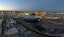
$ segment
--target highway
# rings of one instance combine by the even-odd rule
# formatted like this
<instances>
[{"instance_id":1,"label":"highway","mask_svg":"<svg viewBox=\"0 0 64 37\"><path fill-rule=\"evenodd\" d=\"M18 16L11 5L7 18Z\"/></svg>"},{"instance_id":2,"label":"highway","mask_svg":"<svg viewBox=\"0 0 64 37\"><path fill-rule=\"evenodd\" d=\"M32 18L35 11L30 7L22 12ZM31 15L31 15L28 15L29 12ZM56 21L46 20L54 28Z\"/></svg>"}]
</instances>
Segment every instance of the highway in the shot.
<instances>
[{"instance_id":1,"label":"highway","mask_svg":"<svg viewBox=\"0 0 64 37\"><path fill-rule=\"evenodd\" d=\"M32 31L43 36L50 36L48 37L55 36L53 37L57 36L55 37L61 37L64 31L64 26L57 25L53 23L46 21L41 21L36 23L32 23L26 22L23 20L22 19L21 25L22 25L31 31ZM37 24L41 26L41 27L45 29L46 30L39 32L41 31L37 31L39 30L34 27L34 26L38 25Z\"/></svg>"},{"instance_id":2,"label":"highway","mask_svg":"<svg viewBox=\"0 0 64 37\"><path fill-rule=\"evenodd\" d=\"M14 19L16 22L17 23L13 26L16 27L19 32L16 36L19 37L19 36L24 37L28 37L29 34L30 36L30 33L32 37L35 36L43 37L61 37L64 32L64 26L62 25L58 25L54 23L53 23L43 20L40 21L35 23L34 22L30 23L32 22L27 22L22 18L18 18L16 19L15 17ZM41 27L41 29L45 29L41 31L37 28L34 26L37 26L37 25ZM27 31L26 32L26 30L27 30ZM35 35L34 34L35 32ZM28 35L27 35L27 34L28 34ZM33 35L33 36L32 36L32 35Z\"/></svg>"}]
</instances>

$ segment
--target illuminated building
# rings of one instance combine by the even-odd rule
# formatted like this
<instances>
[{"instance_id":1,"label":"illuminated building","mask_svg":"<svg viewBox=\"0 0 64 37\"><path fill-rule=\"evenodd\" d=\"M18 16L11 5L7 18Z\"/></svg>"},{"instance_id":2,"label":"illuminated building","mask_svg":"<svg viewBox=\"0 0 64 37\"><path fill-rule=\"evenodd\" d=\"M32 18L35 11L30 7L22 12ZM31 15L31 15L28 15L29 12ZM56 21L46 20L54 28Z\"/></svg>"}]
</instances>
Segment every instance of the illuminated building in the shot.
<instances>
[{"instance_id":1,"label":"illuminated building","mask_svg":"<svg viewBox=\"0 0 64 37\"><path fill-rule=\"evenodd\" d=\"M40 13L39 12L35 12L35 16L39 16Z\"/></svg>"}]
</instances>

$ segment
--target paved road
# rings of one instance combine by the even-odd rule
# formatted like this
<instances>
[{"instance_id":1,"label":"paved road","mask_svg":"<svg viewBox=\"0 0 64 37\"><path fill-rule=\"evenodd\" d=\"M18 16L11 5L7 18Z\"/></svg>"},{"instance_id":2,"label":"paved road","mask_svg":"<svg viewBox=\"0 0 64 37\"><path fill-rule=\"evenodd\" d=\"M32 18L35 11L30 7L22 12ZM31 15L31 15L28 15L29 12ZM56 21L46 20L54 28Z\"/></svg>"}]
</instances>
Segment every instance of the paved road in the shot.
<instances>
[{"instance_id":1,"label":"paved road","mask_svg":"<svg viewBox=\"0 0 64 37\"><path fill-rule=\"evenodd\" d=\"M64 30L64 26L60 26L53 23L51 23L47 21L41 21L39 24L41 24L42 27L44 27L46 30L42 32L40 32L34 28L34 26L33 25L30 26L30 25L26 25L24 24L25 26L27 26L33 30L42 34L49 35L49 36L61 36L63 32L61 31ZM43 32L45 32L43 33ZM53 32L55 32L53 33ZM55 29L55 30L54 29ZM56 29L57 29L57 30ZM55 31L56 30L56 31ZM51 34L52 33L52 34Z\"/></svg>"},{"instance_id":2,"label":"paved road","mask_svg":"<svg viewBox=\"0 0 64 37\"><path fill-rule=\"evenodd\" d=\"M22 35L22 37L25 37L23 36L25 34L22 32L21 27L22 29L24 28L25 29L27 28L29 31L32 32L33 31L34 32L38 33L38 34L35 34L37 36L38 34L42 34L42 35L45 34L45 35L49 35L49 36L58 36L59 35L60 36L60 34L55 34L56 31L54 32L54 29L58 28L57 29L64 29L64 27L63 26L59 26L49 22L47 21L41 21L37 23L29 23L24 21L24 20L21 19L19 20L19 18L17 22L19 23L16 25L20 32L19 34L19 36ZM37 25L37 24L43 27L47 30L43 31L43 32L38 31L36 28L34 28L35 25ZM20 22L18 22L18 21L20 21ZM26 28L24 28L24 27L26 27ZM31 29L32 31L30 31ZM52 32L54 32L54 34ZM51 35L50 33L52 33ZM19 24L21 24L19 25ZM23 26L25 26L23 27ZM59 32L58 30L57 30ZM43 33L43 32L45 32ZM49 32L51 32L49 33ZM18 26L17 25L18 25ZM28 28L27 27L28 27ZM27 32L26 32L27 33ZM55 35L54 34L55 34Z\"/></svg>"}]
</instances>

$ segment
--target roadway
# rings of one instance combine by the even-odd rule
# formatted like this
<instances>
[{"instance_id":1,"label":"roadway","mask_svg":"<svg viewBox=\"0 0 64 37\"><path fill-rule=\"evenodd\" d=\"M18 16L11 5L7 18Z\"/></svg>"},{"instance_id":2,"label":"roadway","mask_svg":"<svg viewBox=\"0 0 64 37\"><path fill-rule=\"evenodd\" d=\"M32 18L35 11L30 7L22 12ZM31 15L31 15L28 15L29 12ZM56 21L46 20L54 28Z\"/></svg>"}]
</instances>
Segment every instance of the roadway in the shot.
<instances>
[{"instance_id":1,"label":"roadway","mask_svg":"<svg viewBox=\"0 0 64 37\"><path fill-rule=\"evenodd\" d=\"M18 30L19 32L19 36L24 37L24 32L23 34L22 29L25 30L23 29L28 29L27 33L26 31L27 35L29 32L31 35L34 33L31 34L31 32L37 33L35 35L35 36L40 35L40 37L54 37L52 36L56 37L54 36L59 37L61 37L63 32L64 32L64 26L62 25L57 25L54 23L49 22L44 20L42 20L36 23L30 23L25 21L21 18L17 19L15 19L17 23L16 22L15 26ZM40 25L41 27L45 29L46 30L40 31L38 31L38 29L34 27L37 25ZM26 36L25 35L25 37L26 37Z\"/></svg>"},{"instance_id":2,"label":"roadway","mask_svg":"<svg viewBox=\"0 0 64 37\"><path fill-rule=\"evenodd\" d=\"M20 21L21 25L22 25L31 31L32 31L38 34L45 36L55 36L53 37L58 36L59 37L60 35L61 37L64 30L64 26L57 25L53 23L46 21L41 21L37 23L33 23L25 22L23 19L21 23ZM37 25L37 24L41 26L42 28L47 29L41 32L37 30L34 26Z\"/></svg>"}]
</instances>

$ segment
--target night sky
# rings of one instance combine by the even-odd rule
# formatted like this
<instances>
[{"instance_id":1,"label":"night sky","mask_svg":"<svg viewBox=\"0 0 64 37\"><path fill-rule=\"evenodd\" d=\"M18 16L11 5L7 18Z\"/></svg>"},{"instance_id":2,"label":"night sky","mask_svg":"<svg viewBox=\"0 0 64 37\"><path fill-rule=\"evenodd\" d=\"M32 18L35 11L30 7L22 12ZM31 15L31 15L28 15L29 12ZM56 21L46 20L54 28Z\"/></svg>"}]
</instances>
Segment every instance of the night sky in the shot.
<instances>
[{"instance_id":1,"label":"night sky","mask_svg":"<svg viewBox=\"0 0 64 37\"><path fill-rule=\"evenodd\" d=\"M27 11L64 11L64 0L0 0L0 10L14 10Z\"/></svg>"}]
</instances>

